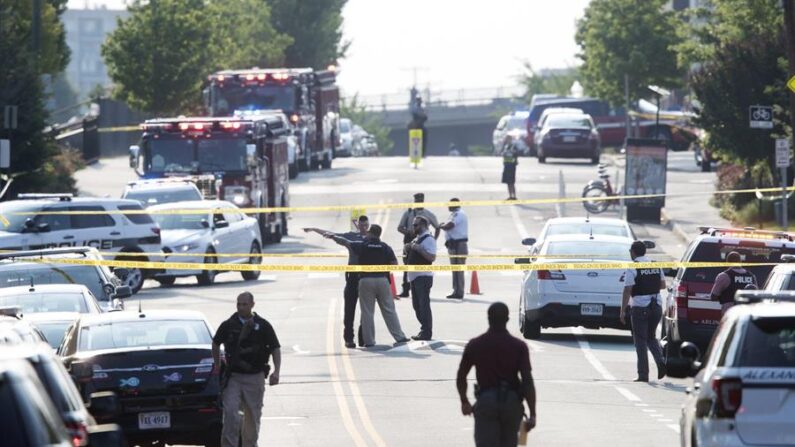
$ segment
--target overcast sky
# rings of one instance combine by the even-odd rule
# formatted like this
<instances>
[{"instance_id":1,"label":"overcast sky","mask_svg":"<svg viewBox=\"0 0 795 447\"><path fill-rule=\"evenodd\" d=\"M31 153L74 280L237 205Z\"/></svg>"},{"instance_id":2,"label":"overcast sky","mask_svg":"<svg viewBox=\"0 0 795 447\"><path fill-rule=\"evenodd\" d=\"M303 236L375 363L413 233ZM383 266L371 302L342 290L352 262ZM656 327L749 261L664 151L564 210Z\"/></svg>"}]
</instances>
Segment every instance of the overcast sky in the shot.
<instances>
[{"instance_id":1,"label":"overcast sky","mask_svg":"<svg viewBox=\"0 0 795 447\"><path fill-rule=\"evenodd\" d=\"M417 81L420 88L445 89L510 86L516 84L515 77L521 73L523 61L529 61L535 69L576 66L577 47L574 41L575 23L590 0L349 0L344 11L344 37L352 42L346 58L341 61L339 82L346 95L358 92L364 95L404 92L413 82L413 68L417 67ZM123 8L122 0L70 0L68 6L74 8L103 4L110 8Z\"/></svg>"}]
</instances>

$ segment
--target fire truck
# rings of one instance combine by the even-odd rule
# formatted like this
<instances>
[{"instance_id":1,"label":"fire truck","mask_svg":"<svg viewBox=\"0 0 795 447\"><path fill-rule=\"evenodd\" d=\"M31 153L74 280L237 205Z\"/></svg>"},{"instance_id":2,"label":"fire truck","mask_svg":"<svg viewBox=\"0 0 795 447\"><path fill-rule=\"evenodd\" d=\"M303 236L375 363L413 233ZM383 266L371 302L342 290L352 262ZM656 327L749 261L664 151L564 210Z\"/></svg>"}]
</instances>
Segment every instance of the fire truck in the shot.
<instances>
[{"instance_id":1,"label":"fire truck","mask_svg":"<svg viewBox=\"0 0 795 447\"><path fill-rule=\"evenodd\" d=\"M339 91L336 83L336 73L333 69L318 71L308 68L286 69L262 69L254 68L245 70L226 70L209 75L203 92L205 104L208 114L215 117L224 116L244 116L249 113L258 113L264 110L279 110L288 115L301 152L298 156L298 165L300 170L330 169L339 142Z\"/></svg>"},{"instance_id":2,"label":"fire truck","mask_svg":"<svg viewBox=\"0 0 795 447\"><path fill-rule=\"evenodd\" d=\"M280 112L246 117L193 117L163 118L148 120L141 125L143 132L139 146L130 146L130 165L141 178L188 177L194 181L205 198L230 201L240 207L289 207L289 190L287 144L286 138L289 131L287 119ZM264 242L280 242L283 235L287 235L287 212L275 213L256 213L262 237Z\"/></svg>"}]
</instances>

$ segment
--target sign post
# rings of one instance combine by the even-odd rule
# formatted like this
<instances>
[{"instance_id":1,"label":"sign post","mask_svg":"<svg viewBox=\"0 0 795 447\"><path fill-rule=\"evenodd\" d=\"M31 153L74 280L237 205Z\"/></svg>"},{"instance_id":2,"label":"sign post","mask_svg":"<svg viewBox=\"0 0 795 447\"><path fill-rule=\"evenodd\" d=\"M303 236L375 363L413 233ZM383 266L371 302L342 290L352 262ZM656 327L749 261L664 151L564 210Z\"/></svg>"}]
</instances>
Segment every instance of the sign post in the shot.
<instances>
[{"instance_id":1,"label":"sign post","mask_svg":"<svg viewBox=\"0 0 795 447\"><path fill-rule=\"evenodd\" d=\"M419 164L421 163L423 149L422 142L423 133L422 129L409 129L409 151L410 163L414 165L414 169L417 169Z\"/></svg>"},{"instance_id":2,"label":"sign post","mask_svg":"<svg viewBox=\"0 0 795 447\"><path fill-rule=\"evenodd\" d=\"M780 170L782 194L781 203L782 227L785 232L788 228L788 214L787 191L787 169L790 165L790 156L789 139L775 139L775 155L776 165Z\"/></svg>"}]
</instances>

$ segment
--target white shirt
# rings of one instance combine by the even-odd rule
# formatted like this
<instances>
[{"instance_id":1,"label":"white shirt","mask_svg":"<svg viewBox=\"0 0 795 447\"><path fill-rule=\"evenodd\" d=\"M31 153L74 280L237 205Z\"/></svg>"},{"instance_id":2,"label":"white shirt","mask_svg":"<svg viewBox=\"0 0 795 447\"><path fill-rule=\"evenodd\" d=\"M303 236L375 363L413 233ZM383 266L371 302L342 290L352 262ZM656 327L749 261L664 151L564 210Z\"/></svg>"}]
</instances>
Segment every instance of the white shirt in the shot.
<instances>
[{"instance_id":1,"label":"white shirt","mask_svg":"<svg viewBox=\"0 0 795 447\"><path fill-rule=\"evenodd\" d=\"M658 305L662 306L662 297L658 292L657 294L645 295L631 296L629 303L630 307L645 307L649 305L652 298L656 299ZM634 286L637 273L635 269L627 269L624 276L625 287L630 287ZM652 262L647 256L642 256L635 259L636 262ZM663 281L665 280L664 274L660 268L660 280Z\"/></svg>"},{"instance_id":2,"label":"white shirt","mask_svg":"<svg viewBox=\"0 0 795 447\"><path fill-rule=\"evenodd\" d=\"M459 209L459 210L452 212L447 221L454 223L454 227L448 230L445 230L445 234L446 240L450 240L468 239L468 219L464 212Z\"/></svg>"},{"instance_id":3,"label":"white shirt","mask_svg":"<svg viewBox=\"0 0 795 447\"><path fill-rule=\"evenodd\" d=\"M429 235L429 237L425 237L423 241L419 245L426 250L430 254L436 255L437 251L436 246L436 241L431 234L427 231L418 236L418 238L424 235ZM410 282L414 280L415 278L423 276L428 276L433 277L433 271L408 271L408 281Z\"/></svg>"}]
</instances>

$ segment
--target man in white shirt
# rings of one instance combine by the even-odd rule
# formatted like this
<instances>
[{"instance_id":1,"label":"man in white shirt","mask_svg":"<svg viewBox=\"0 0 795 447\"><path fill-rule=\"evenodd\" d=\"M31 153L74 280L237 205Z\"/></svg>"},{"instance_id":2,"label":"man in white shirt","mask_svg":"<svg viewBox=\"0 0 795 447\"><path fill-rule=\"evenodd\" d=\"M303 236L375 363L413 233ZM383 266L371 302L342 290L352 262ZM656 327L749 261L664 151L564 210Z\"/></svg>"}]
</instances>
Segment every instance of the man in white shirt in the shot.
<instances>
[{"instance_id":1,"label":"man in white shirt","mask_svg":"<svg viewBox=\"0 0 795 447\"><path fill-rule=\"evenodd\" d=\"M414 203L419 204L413 208L406 210L402 215L397 229L403 236L403 244L409 244L417 235L414 231L412 225L416 216L424 217L428 221L429 225L434 227L435 231L433 235L434 239L438 238L440 232L440 228L435 214L423 207L424 197L424 193L414 193ZM407 272L403 273L402 290L398 297L408 297L410 285L408 278ZM404 254L403 261L406 265L407 254Z\"/></svg>"},{"instance_id":2,"label":"man in white shirt","mask_svg":"<svg viewBox=\"0 0 795 447\"><path fill-rule=\"evenodd\" d=\"M411 291L413 308L420 325L420 332L411 338L415 340L432 340L432 314L430 304L430 291L433 284L433 271L412 271L407 273ZM431 265L436 258L436 241L428 231L429 221L421 216L415 216L412 225L416 237L404 247L404 251L407 255L406 265Z\"/></svg>"},{"instance_id":3,"label":"man in white shirt","mask_svg":"<svg viewBox=\"0 0 795 447\"><path fill-rule=\"evenodd\" d=\"M466 261L466 257L455 257L468 254L468 220L466 214L462 211L460 206L450 206L449 210L451 214L447 222L440 225L440 228L445 231L445 244L451 257L450 262L451 265L464 265ZM461 271L454 271L452 276L453 288L453 293L447 296L448 299L463 299L465 291L465 272ZM449 202L460 202L459 198L452 198Z\"/></svg>"}]
</instances>

